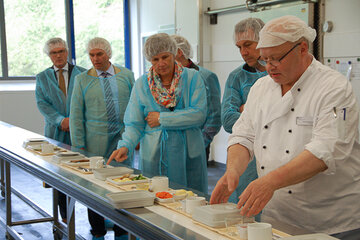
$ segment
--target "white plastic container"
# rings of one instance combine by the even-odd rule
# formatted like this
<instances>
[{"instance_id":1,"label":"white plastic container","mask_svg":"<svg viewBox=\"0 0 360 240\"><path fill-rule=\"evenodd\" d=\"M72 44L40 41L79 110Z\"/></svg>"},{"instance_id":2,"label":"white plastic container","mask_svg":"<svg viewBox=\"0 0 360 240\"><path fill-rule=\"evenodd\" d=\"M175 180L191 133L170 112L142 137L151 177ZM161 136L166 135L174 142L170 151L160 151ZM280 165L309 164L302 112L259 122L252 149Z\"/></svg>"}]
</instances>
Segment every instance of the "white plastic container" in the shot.
<instances>
[{"instance_id":1,"label":"white plastic container","mask_svg":"<svg viewBox=\"0 0 360 240\"><path fill-rule=\"evenodd\" d=\"M152 206L154 203L155 195L147 191L141 190L141 191L119 192L106 194L106 196L110 201L110 202L114 207L119 209L124 208L132 208L141 207Z\"/></svg>"},{"instance_id":2,"label":"white plastic container","mask_svg":"<svg viewBox=\"0 0 360 240\"><path fill-rule=\"evenodd\" d=\"M240 209L238 209L236 204L232 203L224 203L220 204L216 204L197 207L194 210L192 216L193 219L211 227L225 227L225 219L229 217L233 217L240 216ZM252 219L246 219L248 218L244 217L244 222L252 221L250 220Z\"/></svg>"},{"instance_id":3,"label":"white plastic container","mask_svg":"<svg viewBox=\"0 0 360 240\"><path fill-rule=\"evenodd\" d=\"M134 170L126 167L114 167L112 168L105 168L93 169L94 177L100 180L104 180L105 181L108 177L120 175L131 174L135 171Z\"/></svg>"},{"instance_id":4,"label":"white plastic container","mask_svg":"<svg viewBox=\"0 0 360 240\"><path fill-rule=\"evenodd\" d=\"M46 143L48 143L48 141L42 138L30 138L26 140L23 143L23 147L24 147L27 148L25 147L36 145L41 146L41 144Z\"/></svg>"},{"instance_id":5,"label":"white plastic container","mask_svg":"<svg viewBox=\"0 0 360 240\"><path fill-rule=\"evenodd\" d=\"M52 160L53 161L57 163L61 163L67 161L73 160L88 159L83 155L81 154L76 152L72 152L68 151L69 152L60 152L55 154L57 155L53 155Z\"/></svg>"}]
</instances>

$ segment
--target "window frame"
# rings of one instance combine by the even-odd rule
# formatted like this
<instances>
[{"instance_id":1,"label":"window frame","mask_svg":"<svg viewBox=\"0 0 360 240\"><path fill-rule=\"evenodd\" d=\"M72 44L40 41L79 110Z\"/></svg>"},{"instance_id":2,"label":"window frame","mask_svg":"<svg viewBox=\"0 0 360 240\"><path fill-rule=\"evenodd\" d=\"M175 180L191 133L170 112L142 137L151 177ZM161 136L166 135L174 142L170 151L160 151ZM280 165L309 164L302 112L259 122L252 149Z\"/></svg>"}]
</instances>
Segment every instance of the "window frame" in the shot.
<instances>
[{"instance_id":1,"label":"window frame","mask_svg":"<svg viewBox=\"0 0 360 240\"><path fill-rule=\"evenodd\" d=\"M9 76L8 67L8 57L6 38L6 30L4 0L0 0L0 32L1 42L0 46L1 56L1 64L2 74L0 77L0 81L17 80L36 80L35 74L34 76ZM76 63L75 43L74 22L73 4L73 0L64 0L65 8L65 22L66 40L69 48L68 61L74 64ZM131 69L130 34L130 27L129 4L129 0L123 0L124 33L125 67Z\"/></svg>"}]
</instances>

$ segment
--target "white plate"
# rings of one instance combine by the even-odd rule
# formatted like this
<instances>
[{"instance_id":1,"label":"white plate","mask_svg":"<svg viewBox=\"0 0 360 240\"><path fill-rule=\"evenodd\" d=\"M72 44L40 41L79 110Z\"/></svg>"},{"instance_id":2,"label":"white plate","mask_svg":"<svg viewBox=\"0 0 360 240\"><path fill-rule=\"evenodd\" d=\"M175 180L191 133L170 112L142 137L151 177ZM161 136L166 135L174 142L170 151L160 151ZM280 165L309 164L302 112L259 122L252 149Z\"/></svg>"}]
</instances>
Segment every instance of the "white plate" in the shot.
<instances>
[{"instance_id":1,"label":"white plate","mask_svg":"<svg viewBox=\"0 0 360 240\"><path fill-rule=\"evenodd\" d=\"M110 165L105 165L109 167L109 168L104 168L94 169L93 171L95 179L96 178L104 181L109 177L121 175L127 174L131 174L135 171L134 170L126 167L113 167ZM113 168L110 168L111 166Z\"/></svg>"},{"instance_id":2,"label":"white plate","mask_svg":"<svg viewBox=\"0 0 360 240\"><path fill-rule=\"evenodd\" d=\"M68 152L60 152L56 154L56 156L61 157L67 157L78 156L81 154L76 152L66 151Z\"/></svg>"},{"instance_id":3,"label":"white plate","mask_svg":"<svg viewBox=\"0 0 360 240\"><path fill-rule=\"evenodd\" d=\"M117 176L107 177L106 179L107 181L117 185L127 185L140 183L144 183L149 182L149 179L145 177L147 179L139 180L129 181L123 182L119 182L112 180L118 178L125 176L123 175L119 175L121 176ZM132 174L131 173L130 178L133 177L138 176L138 174Z\"/></svg>"},{"instance_id":4,"label":"white plate","mask_svg":"<svg viewBox=\"0 0 360 240\"><path fill-rule=\"evenodd\" d=\"M27 148L35 151L41 151L42 150L42 146L40 145L28 145Z\"/></svg>"},{"instance_id":5,"label":"white plate","mask_svg":"<svg viewBox=\"0 0 360 240\"><path fill-rule=\"evenodd\" d=\"M316 234L310 234L302 235L287 237L279 238L282 240L336 240L339 238L332 237L326 234L320 233Z\"/></svg>"},{"instance_id":6,"label":"white plate","mask_svg":"<svg viewBox=\"0 0 360 240\"><path fill-rule=\"evenodd\" d=\"M150 206L154 204L154 198L155 198L153 194L147 191L142 190L140 191L120 192L114 193L110 193L106 194L106 196L110 201L113 206L117 208L128 208L141 207Z\"/></svg>"},{"instance_id":7,"label":"white plate","mask_svg":"<svg viewBox=\"0 0 360 240\"><path fill-rule=\"evenodd\" d=\"M85 159L87 158L84 159L89 161L85 162L72 162L70 161L75 161L84 160L82 159L77 160L65 161L61 163L66 165L73 166L83 166L90 165L90 163L89 159Z\"/></svg>"},{"instance_id":8,"label":"white plate","mask_svg":"<svg viewBox=\"0 0 360 240\"><path fill-rule=\"evenodd\" d=\"M32 142L47 142L46 139L42 138L30 138L25 141Z\"/></svg>"}]
</instances>

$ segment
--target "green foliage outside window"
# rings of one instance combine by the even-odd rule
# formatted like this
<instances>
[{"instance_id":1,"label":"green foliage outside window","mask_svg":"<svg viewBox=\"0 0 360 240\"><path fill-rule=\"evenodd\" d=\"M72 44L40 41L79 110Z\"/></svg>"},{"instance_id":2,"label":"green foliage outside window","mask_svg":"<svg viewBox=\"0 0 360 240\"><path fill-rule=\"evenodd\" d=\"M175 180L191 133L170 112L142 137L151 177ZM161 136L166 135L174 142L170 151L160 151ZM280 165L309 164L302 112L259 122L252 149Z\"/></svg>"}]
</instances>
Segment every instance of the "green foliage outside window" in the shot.
<instances>
[{"instance_id":1,"label":"green foliage outside window","mask_svg":"<svg viewBox=\"0 0 360 240\"><path fill-rule=\"evenodd\" d=\"M49 38L56 37L60 37L66 40L65 19L65 8L64 1L52 0L29 0L25 1L15 0L4 0L7 51L9 76L33 76L52 65L48 56L42 51L44 44ZM74 0L74 7L75 40L76 50L76 60L78 65L88 68L92 66L86 51L86 43L92 38L97 36L106 38L112 45L113 53L112 62L120 65L124 65L124 47L123 14L123 4L122 0L86 0L88 1Z\"/></svg>"}]
</instances>

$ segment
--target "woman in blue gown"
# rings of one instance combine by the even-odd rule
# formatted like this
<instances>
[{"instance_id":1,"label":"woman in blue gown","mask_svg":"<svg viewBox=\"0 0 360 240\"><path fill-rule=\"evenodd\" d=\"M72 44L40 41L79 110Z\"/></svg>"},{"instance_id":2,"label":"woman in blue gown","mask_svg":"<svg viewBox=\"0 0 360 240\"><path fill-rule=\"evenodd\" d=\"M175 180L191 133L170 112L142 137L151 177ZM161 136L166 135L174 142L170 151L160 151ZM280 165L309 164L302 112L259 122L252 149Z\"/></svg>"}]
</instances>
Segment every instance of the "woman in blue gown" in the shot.
<instances>
[{"instance_id":1,"label":"woman in blue gown","mask_svg":"<svg viewBox=\"0 0 360 240\"><path fill-rule=\"evenodd\" d=\"M205 157L205 148L201 130L205 120L207 111L206 92L203 82L199 73L192 69L184 68L175 61L176 49L176 44L170 36L164 33L159 33L148 38L144 46L144 55L152 65L148 72L139 78L136 82L127 107L124 120L125 128L122 138L118 143L118 149L114 151L109 159L108 164L114 159L118 161L124 161L133 151L140 139L140 161L139 168L145 173L153 175L163 175L168 176L169 180L179 184L208 194L207 169Z\"/></svg>"}]
</instances>

